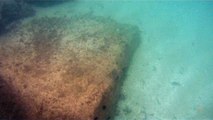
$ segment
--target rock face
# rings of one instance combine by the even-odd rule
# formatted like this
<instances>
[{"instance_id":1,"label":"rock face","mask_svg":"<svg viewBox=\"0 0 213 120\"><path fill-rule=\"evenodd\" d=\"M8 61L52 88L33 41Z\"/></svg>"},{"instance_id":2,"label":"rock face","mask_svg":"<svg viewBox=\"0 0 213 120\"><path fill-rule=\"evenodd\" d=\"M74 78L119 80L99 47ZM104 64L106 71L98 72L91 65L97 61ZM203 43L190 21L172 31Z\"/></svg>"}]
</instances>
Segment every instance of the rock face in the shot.
<instances>
[{"instance_id":1,"label":"rock face","mask_svg":"<svg viewBox=\"0 0 213 120\"><path fill-rule=\"evenodd\" d=\"M28 22L23 23L11 32L6 35L0 37L0 111L2 114L0 118L13 120L108 120L112 119L116 106L116 102L119 95L119 90L122 83L122 76L128 65L132 53L139 43L139 31L137 27L124 24L119 24L112 20L103 18L84 15L85 16L77 16L70 18L50 18L46 17L34 19ZM5 95L8 97L3 97Z\"/></svg>"}]
</instances>

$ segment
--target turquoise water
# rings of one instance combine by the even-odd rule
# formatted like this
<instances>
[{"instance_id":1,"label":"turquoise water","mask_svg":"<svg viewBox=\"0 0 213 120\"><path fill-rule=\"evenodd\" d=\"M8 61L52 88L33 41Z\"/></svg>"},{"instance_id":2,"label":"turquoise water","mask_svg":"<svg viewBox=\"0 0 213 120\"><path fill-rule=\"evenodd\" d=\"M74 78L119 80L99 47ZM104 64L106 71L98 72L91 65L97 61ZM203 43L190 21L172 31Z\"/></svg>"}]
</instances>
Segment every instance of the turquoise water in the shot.
<instances>
[{"instance_id":1,"label":"turquoise water","mask_svg":"<svg viewBox=\"0 0 213 120\"><path fill-rule=\"evenodd\" d=\"M141 31L141 43L134 55L129 68L122 88L122 92L124 99L118 102L118 112L114 120L213 120L213 2L189 1L174 2L170 1L154 1L150 2L137 0L138 1L119 0L115 1L111 0L96 1L90 0L77 0L73 2L67 2L57 5L44 8L36 7L38 17L47 15L52 16L68 16L73 14L88 13L98 16L110 17L120 23L126 23L138 26Z\"/></svg>"},{"instance_id":2,"label":"turquoise water","mask_svg":"<svg viewBox=\"0 0 213 120\"><path fill-rule=\"evenodd\" d=\"M142 32L142 43L135 54L129 69L122 91L126 98L125 100L119 102L119 113L116 117L116 120L209 120L213 119L213 36L213 2L144 2L146 1L126 2L93 2L79 2L77 6L79 10L85 9L85 6L96 15L109 16L118 21L119 22L133 24L139 26Z\"/></svg>"}]
</instances>

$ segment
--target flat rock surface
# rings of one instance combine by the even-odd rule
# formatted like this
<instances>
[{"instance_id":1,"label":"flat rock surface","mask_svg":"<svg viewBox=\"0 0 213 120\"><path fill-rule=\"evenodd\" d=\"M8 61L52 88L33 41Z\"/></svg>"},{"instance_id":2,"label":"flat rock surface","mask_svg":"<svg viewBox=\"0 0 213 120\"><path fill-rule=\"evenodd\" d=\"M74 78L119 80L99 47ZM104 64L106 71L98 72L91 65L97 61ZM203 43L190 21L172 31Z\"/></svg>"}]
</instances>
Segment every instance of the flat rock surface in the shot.
<instances>
[{"instance_id":1,"label":"flat rock surface","mask_svg":"<svg viewBox=\"0 0 213 120\"><path fill-rule=\"evenodd\" d=\"M137 27L125 24L119 24L110 19L98 17L92 17L88 15L83 16L67 17L62 18L56 17L46 17L36 18L22 23L15 29L9 33L0 37L0 111L6 112L2 116L2 118L18 119L20 118L28 120L110 120L113 116L116 106L116 102L119 97L119 89L122 83L122 78L124 71L128 66L132 53L139 43L139 31ZM6 94L8 97L1 97Z\"/></svg>"}]
</instances>

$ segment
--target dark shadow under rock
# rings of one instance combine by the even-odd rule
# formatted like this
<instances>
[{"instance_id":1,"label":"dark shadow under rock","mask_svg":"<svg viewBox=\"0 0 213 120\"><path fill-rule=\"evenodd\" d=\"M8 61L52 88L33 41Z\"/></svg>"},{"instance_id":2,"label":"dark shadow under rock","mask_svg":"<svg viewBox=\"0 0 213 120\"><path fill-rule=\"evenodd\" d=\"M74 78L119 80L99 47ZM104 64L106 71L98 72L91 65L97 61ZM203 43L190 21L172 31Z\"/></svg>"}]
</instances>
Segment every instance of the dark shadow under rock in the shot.
<instances>
[{"instance_id":1,"label":"dark shadow under rock","mask_svg":"<svg viewBox=\"0 0 213 120\"><path fill-rule=\"evenodd\" d=\"M23 103L21 99L21 98L18 97L18 91L17 91L10 86L4 78L0 76L0 120L25 120L26 118L26 114L25 116L26 110L26 108L25 108Z\"/></svg>"}]
</instances>

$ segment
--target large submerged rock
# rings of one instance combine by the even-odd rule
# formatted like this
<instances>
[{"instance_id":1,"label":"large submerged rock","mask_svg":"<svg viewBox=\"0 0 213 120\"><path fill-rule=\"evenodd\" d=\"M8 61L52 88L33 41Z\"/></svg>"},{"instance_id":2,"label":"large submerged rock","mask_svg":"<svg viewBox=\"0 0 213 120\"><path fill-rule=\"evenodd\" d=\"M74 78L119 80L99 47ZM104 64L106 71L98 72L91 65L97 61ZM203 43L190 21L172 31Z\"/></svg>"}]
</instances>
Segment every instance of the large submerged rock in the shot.
<instances>
[{"instance_id":1,"label":"large submerged rock","mask_svg":"<svg viewBox=\"0 0 213 120\"><path fill-rule=\"evenodd\" d=\"M69 18L50 18L46 17L34 19L30 21L23 23L15 29L6 35L0 37L0 110L2 119L27 120L108 120L112 119L116 106L116 102L119 96L119 90L122 83L122 77L132 55L134 50L139 43L139 31L137 27L124 24L119 24L112 20L98 17L90 17L86 16L77 16Z\"/></svg>"}]
</instances>

